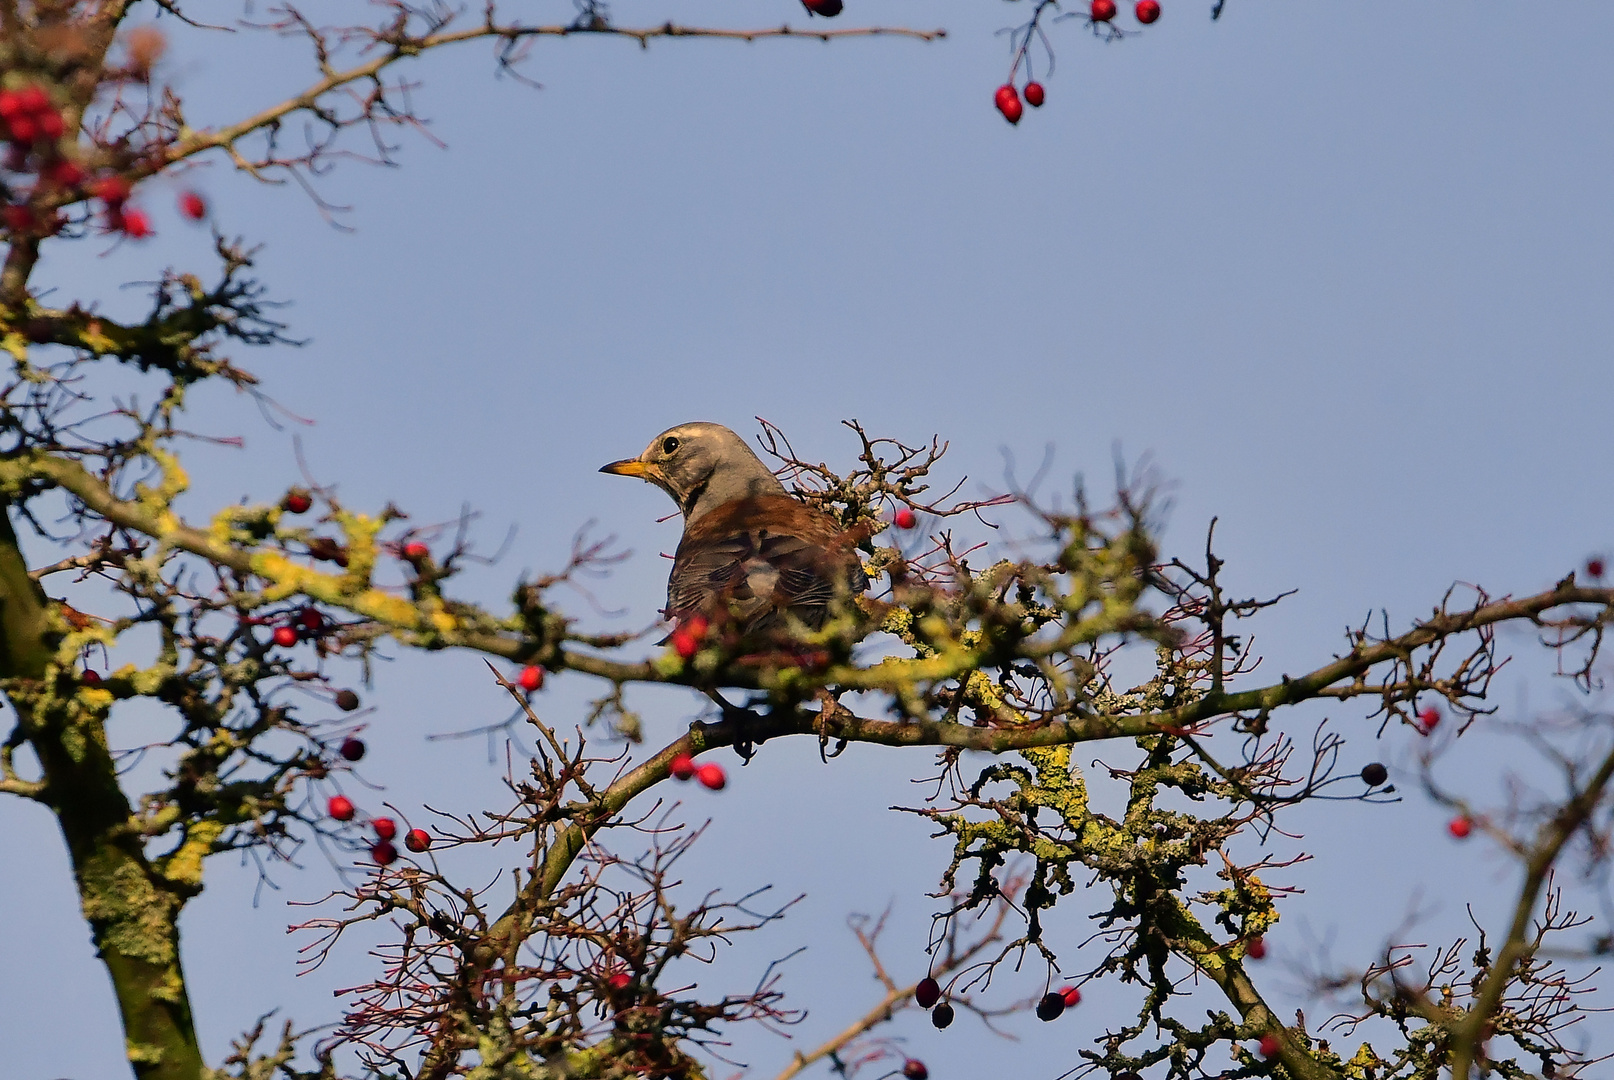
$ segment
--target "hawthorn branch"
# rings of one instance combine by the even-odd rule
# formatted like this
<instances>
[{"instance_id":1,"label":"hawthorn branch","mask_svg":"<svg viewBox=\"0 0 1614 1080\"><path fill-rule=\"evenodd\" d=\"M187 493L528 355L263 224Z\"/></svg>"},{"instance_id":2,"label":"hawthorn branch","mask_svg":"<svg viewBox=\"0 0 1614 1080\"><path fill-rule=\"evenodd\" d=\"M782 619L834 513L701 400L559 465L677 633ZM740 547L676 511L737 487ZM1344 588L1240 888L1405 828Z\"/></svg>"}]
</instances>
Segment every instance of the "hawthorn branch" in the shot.
<instances>
[{"instance_id":1,"label":"hawthorn branch","mask_svg":"<svg viewBox=\"0 0 1614 1080\"><path fill-rule=\"evenodd\" d=\"M814 1063L838 1054L854 1041L880 1025L890 1021L896 1012L913 1005L918 983L899 986L889 975L877 952L877 939L884 922L883 916L871 933L858 928L858 937L885 992L880 1001L836 1035L812 1050L795 1052L790 1064L777 1075L776 1080L789 1080ZM1002 939L1002 927L1011 908L1007 901L1001 899L995 908L992 922L982 935L961 949L951 942L947 953L931 972L931 977L950 975L969 966L977 957Z\"/></svg>"},{"instance_id":2,"label":"hawthorn branch","mask_svg":"<svg viewBox=\"0 0 1614 1080\"><path fill-rule=\"evenodd\" d=\"M413 36L402 33L376 33L376 42L386 50L366 62L339 71L322 62L326 75L303 91L231 125L208 131L188 131L156 157L130 171L130 179L152 175L175 163L217 148L229 154L237 167L257 177L264 163L254 164L236 150L236 143L252 134L277 127L290 116L304 111L321 116L320 100L332 91L351 85L377 81L382 72L394 64L433 49L480 40L497 40L508 46L524 40L581 35L615 37L635 41L644 49L653 39L694 37L749 42L772 39L829 41L848 38L897 37L927 42L944 39L947 31L878 26L822 30L799 30L785 24L775 28L733 29L681 25L670 21L657 26L634 28L595 23L539 25L498 24L490 18L480 26Z\"/></svg>"},{"instance_id":3,"label":"hawthorn branch","mask_svg":"<svg viewBox=\"0 0 1614 1080\"><path fill-rule=\"evenodd\" d=\"M1587 784L1543 827L1536 844L1525 863L1525 878L1507 935L1469 1010L1461 1020L1451 1026L1453 1045L1452 1076L1468 1076L1483 1040L1483 1030L1496 1012L1520 962L1533 952L1534 940L1528 929L1540 896L1565 845L1597 811L1614 773L1614 750L1609 752Z\"/></svg>"}]
</instances>

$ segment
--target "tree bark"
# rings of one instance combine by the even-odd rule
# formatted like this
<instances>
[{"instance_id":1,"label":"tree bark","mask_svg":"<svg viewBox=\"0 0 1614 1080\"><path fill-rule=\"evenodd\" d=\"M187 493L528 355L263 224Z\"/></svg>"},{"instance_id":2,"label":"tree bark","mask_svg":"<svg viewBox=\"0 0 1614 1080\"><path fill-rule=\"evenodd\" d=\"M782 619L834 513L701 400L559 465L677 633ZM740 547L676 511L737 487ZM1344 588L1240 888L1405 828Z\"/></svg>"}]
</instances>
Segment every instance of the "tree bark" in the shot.
<instances>
[{"instance_id":1,"label":"tree bark","mask_svg":"<svg viewBox=\"0 0 1614 1080\"><path fill-rule=\"evenodd\" d=\"M71 858L83 912L118 999L131 1068L139 1080L199 1080L204 1071L179 956L178 915L185 901L200 890L200 860L179 860L164 874L146 857L143 838L133 826L131 808L121 788L104 725L114 697L105 689L82 683L55 653L66 632L39 586L30 577L9 517L9 505L0 501L0 673L24 736L40 762L44 785L37 797L55 813Z\"/></svg>"}]
</instances>

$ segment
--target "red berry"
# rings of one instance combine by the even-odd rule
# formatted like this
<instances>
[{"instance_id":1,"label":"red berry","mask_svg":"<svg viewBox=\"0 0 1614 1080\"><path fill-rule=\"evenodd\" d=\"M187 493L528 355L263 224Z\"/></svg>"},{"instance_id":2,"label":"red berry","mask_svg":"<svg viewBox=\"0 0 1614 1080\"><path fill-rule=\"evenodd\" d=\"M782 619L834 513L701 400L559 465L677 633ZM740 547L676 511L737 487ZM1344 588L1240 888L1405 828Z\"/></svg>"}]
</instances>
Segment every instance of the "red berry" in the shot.
<instances>
[{"instance_id":1,"label":"red berry","mask_svg":"<svg viewBox=\"0 0 1614 1080\"><path fill-rule=\"evenodd\" d=\"M1280 1039L1274 1034L1270 1033L1262 1036L1259 1045L1259 1052L1263 1057L1270 1058L1277 1055L1281 1047Z\"/></svg>"},{"instance_id":2,"label":"red berry","mask_svg":"<svg viewBox=\"0 0 1614 1080\"><path fill-rule=\"evenodd\" d=\"M1041 107L1045 100L1045 88L1038 82L1033 81L1027 83L1022 91L1025 102L1033 107Z\"/></svg>"},{"instance_id":3,"label":"red berry","mask_svg":"<svg viewBox=\"0 0 1614 1080\"><path fill-rule=\"evenodd\" d=\"M901 1072L905 1080L928 1080L928 1070L922 1062L916 1059L905 1059Z\"/></svg>"},{"instance_id":4,"label":"red berry","mask_svg":"<svg viewBox=\"0 0 1614 1080\"><path fill-rule=\"evenodd\" d=\"M288 626L279 626L272 632L273 643L282 647L289 647L295 645L298 640L298 634L295 628Z\"/></svg>"},{"instance_id":5,"label":"red berry","mask_svg":"<svg viewBox=\"0 0 1614 1080\"><path fill-rule=\"evenodd\" d=\"M940 997L940 987L935 979L927 976L916 985L914 997L921 1008L928 1009L935 1005Z\"/></svg>"},{"instance_id":6,"label":"red berry","mask_svg":"<svg viewBox=\"0 0 1614 1080\"><path fill-rule=\"evenodd\" d=\"M379 839L385 841L393 840L397 830L395 821L389 817L379 817L372 820L372 828Z\"/></svg>"},{"instance_id":7,"label":"red berry","mask_svg":"<svg viewBox=\"0 0 1614 1080\"><path fill-rule=\"evenodd\" d=\"M1072 1008L1081 1002L1081 993L1078 987L1070 986L1062 989L1060 993L1062 997L1066 1008Z\"/></svg>"},{"instance_id":8,"label":"red berry","mask_svg":"<svg viewBox=\"0 0 1614 1080\"><path fill-rule=\"evenodd\" d=\"M83 183L85 176L83 169L76 163L67 159L57 159L42 169L42 176L51 183L60 187L75 187Z\"/></svg>"},{"instance_id":9,"label":"red berry","mask_svg":"<svg viewBox=\"0 0 1614 1080\"><path fill-rule=\"evenodd\" d=\"M1138 0L1135 6L1135 16L1139 22L1146 25L1151 24L1160 19L1161 9L1158 0Z\"/></svg>"},{"instance_id":10,"label":"red berry","mask_svg":"<svg viewBox=\"0 0 1614 1080\"><path fill-rule=\"evenodd\" d=\"M1011 84L1004 84L996 90L994 100L996 106L1005 119L1013 125L1018 123L1023 113L1023 107L1017 92Z\"/></svg>"},{"instance_id":11,"label":"red berry","mask_svg":"<svg viewBox=\"0 0 1614 1080\"><path fill-rule=\"evenodd\" d=\"M121 215L121 230L127 236L133 239L141 239L151 236L153 232L148 215L143 211L136 208L126 208Z\"/></svg>"},{"instance_id":12,"label":"red berry","mask_svg":"<svg viewBox=\"0 0 1614 1080\"><path fill-rule=\"evenodd\" d=\"M405 837L405 845L410 851L418 853L426 851L430 846L431 838L425 830L417 828L409 831Z\"/></svg>"},{"instance_id":13,"label":"red berry","mask_svg":"<svg viewBox=\"0 0 1614 1080\"><path fill-rule=\"evenodd\" d=\"M708 621L704 616L694 615L680 620L679 624L670 637L671 646L682 659L689 660L698 652L700 645L708 630Z\"/></svg>"},{"instance_id":14,"label":"red berry","mask_svg":"<svg viewBox=\"0 0 1614 1080\"><path fill-rule=\"evenodd\" d=\"M344 739L340 746L339 752L344 759L351 762L360 761L366 754L366 745L360 738L350 736Z\"/></svg>"},{"instance_id":15,"label":"red berry","mask_svg":"<svg viewBox=\"0 0 1614 1080\"><path fill-rule=\"evenodd\" d=\"M299 514L307 512L312 506L311 497L305 492L298 490L289 491L283 499L281 505L284 510L293 514Z\"/></svg>"},{"instance_id":16,"label":"red berry","mask_svg":"<svg viewBox=\"0 0 1614 1080\"><path fill-rule=\"evenodd\" d=\"M674 631L671 637L671 644L678 656L685 660L693 658L698 651L699 645L690 635L681 629Z\"/></svg>"},{"instance_id":17,"label":"red berry","mask_svg":"<svg viewBox=\"0 0 1614 1080\"><path fill-rule=\"evenodd\" d=\"M535 665L528 665L522 669L518 676L517 683L523 690L530 693L536 691L542 687L544 680L544 671L542 667Z\"/></svg>"},{"instance_id":18,"label":"red berry","mask_svg":"<svg viewBox=\"0 0 1614 1080\"><path fill-rule=\"evenodd\" d=\"M379 865L384 866L391 864L398 858L399 853L393 844L384 839L377 841L370 849L371 859Z\"/></svg>"},{"instance_id":19,"label":"red berry","mask_svg":"<svg viewBox=\"0 0 1614 1080\"><path fill-rule=\"evenodd\" d=\"M802 0L803 5L810 15L816 15L824 17L833 17L839 15L843 9L843 0Z\"/></svg>"},{"instance_id":20,"label":"red berry","mask_svg":"<svg viewBox=\"0 0 1614 1080\"><path fill-rule=\"evenodd\" d=\"M1113 19L1117 13L1117 6L1114 0L1091 0L1090 11L1091 20L1095 22L1107 22Z\"/></svg>"},{"instance_id":21,"label":"red berry","mask_svg":"<svg viewBox=\"0 0 1614 1080\"><path fill-rule=\"evenodd\" d=\"M328 802L328 813L333 819L344 822L353 819L355 812L354 804L346 797L339 794L330 798Z\"/></svg>"},{"instance_id":22,"label":"red berry","mask_svg":"<svg viewBox=\"0 0 1614 1080\"><path fill-rule=\"evenodd\" d=\"M34 114L40 114L52 108L49 98L43 89L36 84L29 84L18 91L19 104L23 112Z\"/></svg>"},{"instance_id":23,"label":"red berry","mask_svg":"<svg viewBox=\"0 0 1614 1080\"><path fill-rule=\"evenodd\" d=\"M350 712L358 709L361 703L358 694L350 689L341 689L334 695L334 704L344 712Z\"/></svg>"},{"instance_id":24,"label":"red berry","mask_svg":"<svg viewBox=\"0 0 1614 1080\"><path fill-rule=\"evenodd\" d=\"M1599 579L1605 574L1605 561L1600 557L1592 557L1586 561L1586 571L1589 576L1595 579Z\"/></svg>"},{"instance_id":25,"label":"red berry","mask_svg":"<svg viewBox=\"0 0 1614 1080\"><path fill-rule=\"evenodd\" d=\"M14 117L26 111L22 103L21 96L18 92L9 90L0 92L0 118L8 121Z\"/></svg>"},{"instance_id":26,"label":"red berry","mask_svg":"<svg viewBox=\"0 0 1614 1080\"><path fill-rule=\"evenodd\" d=\"M1064 1011L1066 1006L1064 998L1061 993L1049 992L1038 1001L1035 1012L1038 1019L1047 1022L1057 1019Z\"/></svg>"},{"instance_id":27,"label":"red berry","mask_svg":"<svg viewBox=\"0 0 1614 1080\"><path fill-rule=\"evenodd\" d=\"M631 982L631 976L624 972L617 972L610 975L606 981L609 988L613 991L621 991L627 988Z\"/></svg>"},{"instance_id":28,"label":"red berry","mask_svg":"<svg viewBox=\"0 0 1614 1080\"><path fill-rule=\"evenodd\" d=\"M1250 959L1258 961L1264 959L1267 953L1264 938L1258 936L1248 940L1245 947L1246 954Z\"/></svg>"},{"instance_id":29,"label":"red berry","mask_svg":"<svg viewBox=\"0 0 1614 1080\"><path fill-rule=\"evenodd\" d=\"M708 762L698 766L695 771L696 778L702 785L711 790L716 791L723 790L726 785L726 775L721 765L714 762Z\"/></svg>"},{"instance_id":30,"label":"red berry","mask_svg":"<svg viewBox=\"0 0 1614 1080\"><path fill-rule=\"evenodd\" d=\"M1441 717L1439 710L1433 706L1428 706L1418 712L1417 719L1426 734L1439 724Z\"/></svg>"},{"instance_id":31,"label":"red berry","mask_svg":"<svg viewBox=\"0 0 1614 1080\"><path fill-rule=\"evenodd\" d=\"M909 509L905 507L898 510L893 517L894 524L899 528L905 530L913 528L916 524L916 515Z\"/></svg>"},{"instance_id":32,"label":"red berry","mask_svg":"<svg viewBox=\"0 0 1614 1080\"><path fill-rule=\"evenodd\" d=\"M298 613L298 621L306 629L312 632L318 632L324 629L324 619L322 615L315 607L305 607Z\"/></svg>"},{"instance_id":33,"label":"red berry","mask_svg":"<svg viewBox=\"0 0 1614 1080\"><path fill-rule=\"evenodd\" d=\"M947 1027L953 1022L955 1014L953 1007L948 1002L942 1001L930 1013L932 1025L939 1030Z\"/></svg>"},{"instance_id":34,"label":"red berry","mask_svg":"<svg viewBox=\"0 0 1614 1080\"><path fill-rule=\"evenodd\" d=\"M686 752L681 752L673 757L669 763L669 772L672 777L680 781L687 781L695 775L697 770L692 755Z\"/></svg>"},{"instance_id":35,"label":"red berry","mask_svg":"<svg viewBox=\"0 0 1614 1080\"><path fill-rule=\"evenodd\" d=\"M405 560L412 562L418 562L427 558L431 552L426 544L416 541L405 544L402 550L402 555Z\"/></svg>"},{"instance_id":36,"label":"red berry","mask_svg":"<svg viewBox=\"0 0 1614 1080\"><path fill-rule=\"evenodd\" d=\"M11 231L21 233L30 231L34 224L34 217L30 208L24 205L6 205L0 212L0 218Z\"/></svg>"},{"instance_id":37,"label":"red berry","mask_svg":"<svg viewBox=\"0 0 1614 1080\"><path fill-rule=\"evenodd\" d=\"M94 685L99 684L102 680L101 676L95 670L84 670L81 676L81 681L87 685Z\"/></svg>"},{"instance_id":38,"label":"red berry","mask_svg":"<svg viewBox=\"0 0 1614 1080\"><path fill-rule=\"evenodd\" d=\"M101 199L109 207L121 206L131 194L131 185L125 178L116 175L99 178L91 187L92 194Z\"/></svg>"},{"instance_id":39,"label":"red berry","mask_svg":"<svg viewBox=\"0 0 1614 1080\"><path fill-rule=\"evenodd\" d=\"M31 144L39 137L39 126L31 115L18 115L8 120L8 125L11 141L18 144Z\"/></svg>"},{"instance_id":40,"label":"red berry","mask_svg":"<svg viewBox=\"0 0 1614 1080\"><path fill-rule=\"evenodd\" d=\"M1469 836L1472 830L1472 821L1465 816L1460 816L1451 820L1447 827L1449 832L1454 838L1463 839Z\"/></svg>"},{"instance_id":41,"label":"red berry","mask_svg":"<svg viewBox=\"0 0 1614 1080\"><path fill-rule=\"evenodd\" d=\"M40 134L47 139L53 141L61 138L65 131L65 123L59 112L54 109L49 109L38 114L36 120Z\"/></svg>"},{"instance_id":42,"label":"red berry","mask_svg":"<svg viewBox=\"0 0 1614 1080\"><path fill-rule=\"evenodd\" d=\"M207 215L207 205L204 197L194 191L187 190L181 194L178 203L181 214L190 220L199 221Z\"/></svg>"}]
</instances>

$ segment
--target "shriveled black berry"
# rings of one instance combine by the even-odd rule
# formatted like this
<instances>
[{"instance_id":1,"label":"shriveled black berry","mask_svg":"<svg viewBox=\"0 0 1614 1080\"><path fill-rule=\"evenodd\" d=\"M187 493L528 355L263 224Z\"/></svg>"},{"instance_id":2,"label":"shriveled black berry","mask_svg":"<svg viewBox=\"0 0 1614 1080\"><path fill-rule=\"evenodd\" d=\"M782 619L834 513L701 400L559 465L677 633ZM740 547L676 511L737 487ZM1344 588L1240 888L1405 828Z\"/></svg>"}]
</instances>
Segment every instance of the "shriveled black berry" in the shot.
<instances>
[{"instance_id":1,"label":"shriveled black berry","mask_svg":"<svg viewBox=\"0 0 1614 1080\"><path fill-rule=\"evenodd\" d=\"M938 1029L944 1029L952 1023L955 1014L952 1006L944 1001L936 1005L930 1014L932 1025Z\"/></svg>"},{"instance_id":2,"label":"shriveled black berry","mask_svg":"<svg viewBox=\"0 0 1614 1080\"><path fill-rule=\"evenodd\" d=\"M1376 787L1386 782L1389 773L1383 763L1373 762L1363 767L1360 774L1363 781L1371 787Z\"/></svg>"},{"instance_id":3,"label":"shriveled black berry","mask_svg":"<svg viewBox=\"0 0 1614 1080\"><path fill-rule=\"evenodd\" d=\"M336 693L334 700L337 707L343 711L348 712L356 710L360 705L359 696L353 691L349 689L342 689Z\"/></svg>"},{"instance_id":4,"label":"shriveled black berry","mask_svg":"<svg viewBox=\"0 0 1614 1080\"><path fill-rule=\"evenodd\" d=\"M1050 992L1042 997L1036 1007L1036 1014L1039 1019L1046 1022L1057 1019L1065 1009L1065 1001L1062 994Z\"/></svg>"},{"instance_id":5,"label":"shriveled black berry","mask_svg":"<svg viewBox=\"0 0 1614 1080\"><path fill-rule=\"evenodd\" d=\"M926 977L916 985L914 996L916 1001L921 1008L928 1009L935 1005L940 997L940 986L934 978Z\"/></svg>"},{"instance_id":6,"label":"shriveled black berry","mask_svg":"<svg viewBox=\"0 0 1614 1080\"><path fill-rule=\"evenodd\" d=\"M346 760L355 762L360 760L364 757L366 750L364 742L356 737L349 737L343 741L340 747L340 754Z\"/></svg>"}]
</instances>

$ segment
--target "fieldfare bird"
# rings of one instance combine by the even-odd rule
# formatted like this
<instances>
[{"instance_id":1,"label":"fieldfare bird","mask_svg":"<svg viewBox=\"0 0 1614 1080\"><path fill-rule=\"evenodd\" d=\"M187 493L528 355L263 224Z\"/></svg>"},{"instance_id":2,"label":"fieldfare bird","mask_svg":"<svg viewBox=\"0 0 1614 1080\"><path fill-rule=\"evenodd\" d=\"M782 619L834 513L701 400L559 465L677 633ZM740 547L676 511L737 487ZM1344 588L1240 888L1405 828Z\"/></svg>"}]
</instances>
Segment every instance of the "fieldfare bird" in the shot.
<instances>
[{"instance_id":1,"label":"fieldfare bird","mask_svg":"<svg viewBox=\"0 0 1614 1080\"><path fill-rule=\"evenodd\" d=\"M856 538L828 515L794 498L738 434L716 423L695 422L678 425L658 435L639 456L605 465L601 472L641 478L667 491L682 512L685 527L671 567L665 616L680 620L702 615L713 626L731 625L743 635L789 629L792 620L814 630L822 627L835 595L861 592L869 583L855 549Z\"/></svg>"}]
</instances>

